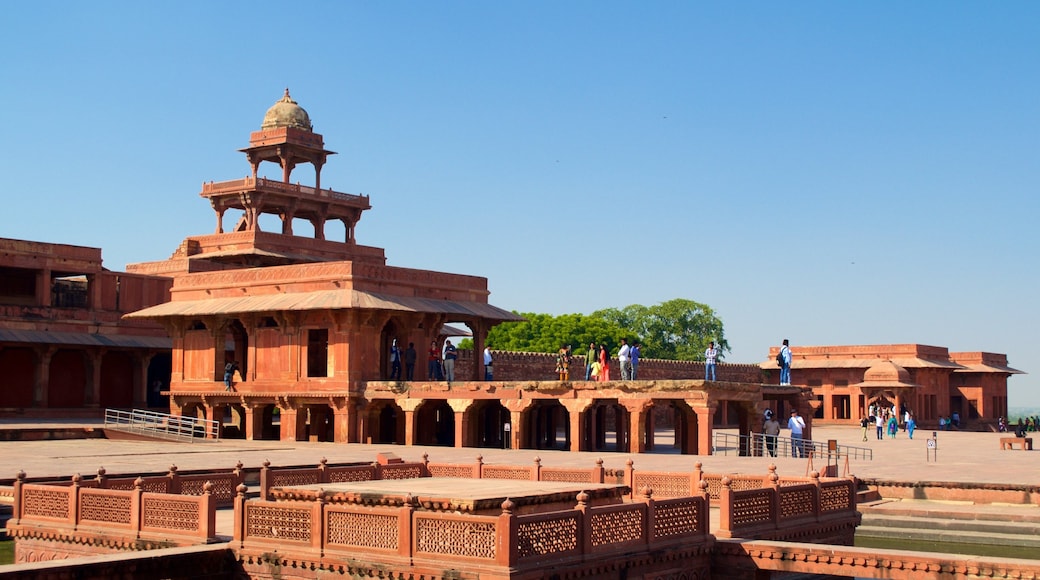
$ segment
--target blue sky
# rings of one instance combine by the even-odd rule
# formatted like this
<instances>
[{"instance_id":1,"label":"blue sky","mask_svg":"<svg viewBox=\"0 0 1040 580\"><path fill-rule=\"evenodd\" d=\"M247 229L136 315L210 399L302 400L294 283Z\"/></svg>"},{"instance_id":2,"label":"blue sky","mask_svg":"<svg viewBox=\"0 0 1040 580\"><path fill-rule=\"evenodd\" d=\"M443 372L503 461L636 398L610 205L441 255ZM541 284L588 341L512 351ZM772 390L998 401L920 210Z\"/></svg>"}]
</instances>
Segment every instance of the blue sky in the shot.
<instances>
[{"instance_id":1,"label":"blue sky","mask_svg":"<svg viewBox=\"0 0 1040 580\"><path fill-rule=\"evenodd\" d=\"M107 268L167 258L185 236L212 232L214 215L199 193L202 181L235 179L250 173L240 149L287 86L336 154L323 169L322 186L371 196L372 208L357 226L358 243L385 248L391 265L487 276L494 304L510 309L558 314L685 298L707 303L723 319L733 362L758 362L785 336L793 345L919 343L1008 354L1011 366L1030 372L1010 379L1011 406L1040 406L1037 226L1040 173L1040 2L299 2L111 2L23 3L6 6L0 52L4 237L102 247ZM310 184L314 173L300 167L292 176Z\"/></svg>"}]
</instances>

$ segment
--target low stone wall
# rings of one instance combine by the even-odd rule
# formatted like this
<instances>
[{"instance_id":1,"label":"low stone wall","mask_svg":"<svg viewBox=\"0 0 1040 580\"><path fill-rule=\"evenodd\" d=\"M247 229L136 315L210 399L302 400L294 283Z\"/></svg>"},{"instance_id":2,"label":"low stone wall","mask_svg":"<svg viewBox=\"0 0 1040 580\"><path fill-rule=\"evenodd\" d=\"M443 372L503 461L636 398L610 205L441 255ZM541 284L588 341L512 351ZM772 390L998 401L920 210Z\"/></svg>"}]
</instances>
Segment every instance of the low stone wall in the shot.
<instances>
[{"instance_id":1,"label":"low stone wall","mask_svg":"<svg viewBox=\"0 0 1040 580\"><path fill-rule=\"evenodd\" d=\"M860 484L876 492L883 498L898 499L912 499L946 501L963 501L983 504L996 503L1025 504L1040 505L1040 486L1034 485L957 482L913 481L891 481L870 478L872 479L860 479Z\"/></svg>"},{"instance_id":2,"label":"low stone wall","mask_svg":"<svg viewBox=\"0 0 1040 580\"><path fill-rule=\"evenodd\" d=\"M556 353L536 353L492 350L494 377L496 381L556 380ZM701 362L654 359L640 359L637 379L642 380L700 380L704 378L705 363ZM752 383L764 383L766 377L761 368L754 364L739 364L719 363L716 368L716 380L721 381ZM471 377L474 351L462 350L456 362L456 378ZM585 371L585 355L572 357L570 380L583 380ZM619 364L616 358L611 358L611 378L619 378ZM425 376L425 367L416 369L416 376ZM478 359L482 366L482 353Z\"/></svg>"}]
</instances>

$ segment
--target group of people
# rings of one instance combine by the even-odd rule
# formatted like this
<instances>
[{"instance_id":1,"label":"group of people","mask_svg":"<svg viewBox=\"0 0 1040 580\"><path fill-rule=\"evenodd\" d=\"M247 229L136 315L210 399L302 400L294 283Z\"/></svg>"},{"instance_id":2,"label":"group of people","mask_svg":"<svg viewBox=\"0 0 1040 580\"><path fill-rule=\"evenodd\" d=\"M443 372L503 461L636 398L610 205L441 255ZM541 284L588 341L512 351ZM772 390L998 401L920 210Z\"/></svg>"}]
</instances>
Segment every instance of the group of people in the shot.
<instances>
[{"instance_id":1,"label":"group of people","mask_svg":"<svg viewBox=\"0 0 1040 580\"><path fill-rule=\"evenodd\" d=\"M877 440L883 440L886 432L889 438L894 439L898 433L900 426L907 432L909 438L913 440L913 435L916 429L916 419L914 413L904 407L902 411L902 422L899 415L894 406L888 407L873 403L868 407L868 416L861 418L862 440L867 442L867 430L872 424L875 428Z\"/></svg>"},{"instance_id":2,"label":"group of people","mask_svg":"<svg viewBox=\"0 0 1040 580\"><path fill-rule=\"evenodd\" d=\"M455 364L458 357L458 349L450 340L446 340L443 349L439 348L436 341L431 341L427 356L427 380L455 382ZM389 379L397 381L404 380L413 381L418 356L414 344L410 341L407 348L403 350L399 347L397 339L393 339L390 351L390 359L391 369ZM485 370L485 380L493 380L493 359L489 348L485 348L483 354L483 362ZM402 366L405 374L402 379Z\"/></svg>"},{"instance_id":3,"label":"group of people","mask_svg":"<svg viewBox=\"0 0 1040 580\"><path fill-rule=\"evenodd\" d=\"M1027 432L1037 432L1040 428L1040 416L1028 416L1023 419L1022 417L1018 418L1017 424L1015 427L1015 433L1017 437L1025 437ZM998 432L1008 432L1008 427L1004 417L998 418Z\"/></svg>"},{"instance_id":4,"label":"group of people","mask_svg":"<svg viewBox=\"0 0 1040 580\"><path fill-rule=\"evenodd\" d=\"M597 346L593 341L589 346L585 359L585 381L610 381L610 362L611 358L606 343ZM621 338L617 356L619 367L620 380L637 380L639 363L642 346L638 343L627 345L627 339ZM569 380L569 369L571 362L571 350L569 345L563 345L557 355L557 372L561 381Z\"/></svg>"},{"instance_id":5,"label":"group of people","mask_svg":"<svg viewBox=\"0 0 1040 580\"><path fill-rule=\"evenodd\" d=\"M960 430L961 424L960 417L958 412L954 412L948 416L940 416L938 421L939 425L939 430L949 431L955 428Z\"/></svg>"},{"instance_id":6,"label":"group of people","mask_svg":"<svg viewBox=\"0 0 1040 580\"><path fill-rule=\"evenodd\" d=\"M787 427L790 431L791 449L792 457L803 458L808 456L804 436L806 425L805 421L796 410L792 409L787 422ZM764 413L762 431L764 436L766 451L769 456L777 457L777 442L781 427L772 409L766 409Z\"/></svg>"}]
</instances>

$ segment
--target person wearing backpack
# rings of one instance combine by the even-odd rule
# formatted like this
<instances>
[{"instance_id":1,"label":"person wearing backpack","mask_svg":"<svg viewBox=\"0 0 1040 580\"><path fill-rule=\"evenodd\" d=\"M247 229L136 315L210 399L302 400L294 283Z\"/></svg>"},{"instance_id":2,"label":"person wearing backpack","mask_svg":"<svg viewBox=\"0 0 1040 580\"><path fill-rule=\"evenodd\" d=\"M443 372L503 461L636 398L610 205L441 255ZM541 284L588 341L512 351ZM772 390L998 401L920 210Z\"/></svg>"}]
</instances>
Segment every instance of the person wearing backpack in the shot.
<instances>
[{"instance_id":1,"label":"person wearing backpack","mask_svg":"<svg viewBox=\"0 0 1040 580\"><path fill-rule=\"evenodd\" d=\"M780 386L789 386L791 383L790 371L792 359L792 355L789 347L789 343L788 339L783 339L782 346L777 356L777 362L780 367Z\"/></svg>"},{"instance_id":2,"label":"person wearing backpack","mask_svg":"<svg viewBox=\"0 0 1040 580\"><path fill-rule=\"evenodd\" d=\"M224 371L224 380L226 391L231 391L233 384L232 385L234 374L239 368L237 361L229 361L226 365Z\"/></svg>"}]
</instances>

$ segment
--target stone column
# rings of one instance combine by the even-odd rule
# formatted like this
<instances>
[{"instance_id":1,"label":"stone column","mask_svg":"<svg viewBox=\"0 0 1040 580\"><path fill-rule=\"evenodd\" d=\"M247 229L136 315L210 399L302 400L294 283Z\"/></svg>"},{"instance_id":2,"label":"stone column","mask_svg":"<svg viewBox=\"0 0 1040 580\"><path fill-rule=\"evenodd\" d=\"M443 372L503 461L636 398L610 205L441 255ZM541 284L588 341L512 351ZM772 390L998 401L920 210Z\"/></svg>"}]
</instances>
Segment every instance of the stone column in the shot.
<instances>
[{"instance_id":1,"label":"stone column","mask_svg":"<svg viewBox=\"0 0 1040 580\"><path fill-rule=\"evenodd\" d=\"M262 439L263 431L264 427L263 422L263 411L264 405L253 403L243 403L244 415L243 424L245 439L250 441Z\"/></svg>"},{"instance_id":2,"label":"stone column","mask_svg":"<svg viewBox=\"0 0 1040 580\"><path fill-rule=\"evenodd\" d=\"M409 446L416 445L415 420L414 411L423 403L423 399L404 399L397 402L404 412L405 430L405 438L404 445Z\"/></svg>"},{"instance_id":3,"label":"stone column","mask_svg":"<svg viewBox=\"0 0 1040 580\"><path fill-rule=\"evenodd\" d=\"M35 288L35 302L38 306L45 307L51 306L51 271L47 269L36 271Z\"/></svg>"},{"instance_id":4,"label":"stone column","mask_svg":"<svg viewBox=\"0 0 1040 580\"><path fill-rule=\"evenodd\" d=\"M87 350L83 354L89 374L86 381L84 393L84 401L86 406L92 408L96 408L100 406L101 372L102 360L106 350Z\"/></svg>"},{"instance_id":5,"label":"stone column","mask_svg":"<svg viewBox=\"0 0 1040 580\"><path fill-rule=\"evenodd\" d=\"M710 455L712 447L712 429L713 417L718 403L701 403L693 409L697 417L697 454L702 455Z\"/></svg>"},{"instance_id":6,"label":"stone column","mask_svg":"<svg viewBox=\"0 0 1040 580\"><path fill-rule=\"evenodd\" d=\"M466 441L466 438L469 433L468 424L469 423L467 411L474 401L470 399L448 399L447 401L454 413L454 424L455 428L454 441L454 447L459 448L465 447L467 443L476 443L471 441Z\"/></svg>"},{"instance_id":7,"label":"stone column","mask_svg":"<svg viewBox=\"0 0 1040 580\"><path fill-rule=\"evenodd\" d=\"M619 403L624 406L629 413L630 417L629 421L628 438L630 443L629 452L638 453L643 453L647 451L645 437L646 419L647 411L650 407L650 401L643 399L636 400L619 400ZM620 429L618 434L620 438ZM634 441L634 445L630 444Z\"/></svg>"},{"instance_id":8,"label":"stone column","mask_svg":"<svg viewBox=\"0 0 1040 580\"><path fill-rule=\"evenodd\" d=\"M36 375L34 384L33 405L37 407L44 408L48 407L49 381L49 368L51 360L55 352L54 347L47 347L34 349L37 356L37 362Z\"/></svg>"},{"instance_id":9,"label":"stone column","mask_svg":"<svg viewBox=\"0 0 1040 580\"><path fill-rule=\"evenodd\" d=\"M586 436L586 429L584 428L589 419L585 416L586 412L593 403L593 399L568 399L560 401L567 410L569 415L570 433L570 451L589 451L588 444L585 440Z\"/></svg>"},{"instance_id":10,"label":"stone column","mask_svg":"<svg viewBox=\"0 0 1040 580\"><path fill-rule=\"evenodd\" d=\"M337 443L347 443L351 442L351 427L353 423L357 421L358 414L355 408L346 397L333 400L334 441Z\"/></svg>"},{"instance_id":11,"label":"stone column","mask_svg":"<svg viewBox=\"0 0 1040 580\"><path fill-rule=\"evenodd\" d=\"M283 401L278 406L280 413L280 440L285 441L297 441L299 427L298 422L298 410L296 406Z\"/></svg>"}]
</instances>

